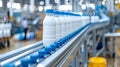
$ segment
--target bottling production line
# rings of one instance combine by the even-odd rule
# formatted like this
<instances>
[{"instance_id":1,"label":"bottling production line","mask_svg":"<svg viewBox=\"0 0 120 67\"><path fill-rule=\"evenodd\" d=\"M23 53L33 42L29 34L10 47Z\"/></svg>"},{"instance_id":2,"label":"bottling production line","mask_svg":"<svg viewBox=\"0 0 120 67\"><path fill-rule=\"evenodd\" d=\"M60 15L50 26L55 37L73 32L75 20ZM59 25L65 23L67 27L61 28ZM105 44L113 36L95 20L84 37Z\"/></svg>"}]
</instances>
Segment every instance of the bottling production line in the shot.
<instances>
[{"instance_id":1,"label":"bottling production line","mask_svg":"<svg viewBox=\"0 0 120 67\"><path fill-rule=\"evenodd\" d=\"M118 0L0 0L0 32L0 67L119 67L120 65L120 48L119 44L120 36L119 31L120 33L120 15L119 17L120 13L119 11L120 7L120 1Z\"/></svg>"},{"instance_id":2,"label":"bottling production line","mask_svg":"<svg viewBox=\"0 0 120 67\"><path fill-rule=\"evenodd\" d=\"M68 66L74 67L78 67L82 66L87 67L88 63L88 57L89 51L92 51L92 56L96 56L100 55L105 48L106 48L105 43L105 39L104 34L107 33L107 27L108 27L110 23L109 24L110 19L105 15L103 14L101 19L97 22L92 23L92 22L89 23L81 27L75 31L69 34L62 38L50 45L51 46L45 47L43 46L43 42L41 41L34 44L32 44L28 46L15 50L2 55L0 55L0 67L70 67ZM96 48L98 46L96 46L100 40L100 38L102 38L103 46L101 50L97 51ZM89 49L88 45L92 44L89 42L91 39L92 38L93 42L92 49L93 50ZM98 34L100 35L98 41L96 41L96 37Z\"/></svg>"}]
</instances>

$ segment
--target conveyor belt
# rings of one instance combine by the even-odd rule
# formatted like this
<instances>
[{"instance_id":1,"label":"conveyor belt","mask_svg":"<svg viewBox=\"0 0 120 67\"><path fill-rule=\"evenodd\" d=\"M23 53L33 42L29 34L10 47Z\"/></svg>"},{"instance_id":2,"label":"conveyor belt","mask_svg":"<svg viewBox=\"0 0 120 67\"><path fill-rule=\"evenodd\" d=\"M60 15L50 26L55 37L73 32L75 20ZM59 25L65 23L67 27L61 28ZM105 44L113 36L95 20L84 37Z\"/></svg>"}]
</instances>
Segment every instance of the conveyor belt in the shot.
<instances>
[{"instance_id":1,"label":"conveyor belt","mask_svg":"<svg viewBox=\"0 0 120 67\"><path fill-rule=\"evenodd\" d=\"M42 41L38 41L40 42L37 42L28 46L18 49L14 50L4 54L0 55L0 65L2 65L8 62L12 62L20 58L30 54L33 52L37 51L38 49L43 48ZM13 60L13 58L14 58L14 59Z\"/></svg>"},{"instance_id":2,"label":"conveyor belt","mask_svg":"<svg viewBox=\"0 0 120 67\"><path fill-rule=\"evenodd\" d=\"M100 23L94 23L90 24L86 27L76 36L63 47L61 48L49 57L47 58L43 61L39 63L37 67L49 67L47 66L52 67L58 67L56 66L61 67L68 67L68 65L70 62L71 61L74 59L77 53L77 51L81 48L78 46L80 46L86 37L87 33L88 33L94 29L96 29L104 27L109 25L109 22L104 22Z\"/></svg>"},{"instance_id":3,"label":"conveyor belt","mask_svg":"<svg viewBox=\"0 0 120 67\"><path fill-rule=\"evenodd\" d=\"M62 47L59 49L54 53L53 54L46 58L38 64L38 63L32 65L31 67L36 67L36 65L39 67L43 67L41 66L45 67L49 67L47 66L55 67L57 66L62 67L60 66L64 67L64 64L69 63L70 63L71 59L72 61L76 55L76 54L79 49L80 44L81 46L80 42L81 44L83 40L84 42L85 37L87 33L94 29L100 28L108 25L110 23L93 23L91 24L92 23L89 24L81 30L81 32L73 38ZM15 62L15 65L18 66L20 65L20 60L19 60ZM13 59L12 57L11 59Z\"/></svg>"},{"instance_id":4,"label":"conveyor belt","mask_svg":"<svg viewBox=\"0 0 120 67\"><path fill-rule=\"evenodd\" d=\"M47 57L41 58L38 59L42 59L44 60L35 63L35 67L37 66L38 67L57 67L55 66L62 67L68 67L68 65L70 62L70 61L74 59L77 53L77 51L81 48L78 46L80 46L82 42L86 39L86 35L90 32L95 29L97 29L105 27L109 25L109 20L101 20L97 23L90 23L84 26L72 33L59 40L58 43L59 45L53 47L58 50L54 50L56 51L52 53ZM7 63L9 62L7 61L12 62L17 66L20 66L20 62L19 58L20 59L27 56L28 57L29 57L28 55L35 52L39 52L36 50L38 50L43 47L38 48L40 47L32 49L31 47L31 50L25 52L20 54L17 56L14 57L16 58L11 58L7 60L6 60L0 64L2 65L2 66ZM34 67L34 64L30 66L30 67ZM38 43L42 45L42 42ZM61 45L59 42L59 41L62 43ZM25 55L22 55L23 54Z\"/></svg>"}]
</instances>

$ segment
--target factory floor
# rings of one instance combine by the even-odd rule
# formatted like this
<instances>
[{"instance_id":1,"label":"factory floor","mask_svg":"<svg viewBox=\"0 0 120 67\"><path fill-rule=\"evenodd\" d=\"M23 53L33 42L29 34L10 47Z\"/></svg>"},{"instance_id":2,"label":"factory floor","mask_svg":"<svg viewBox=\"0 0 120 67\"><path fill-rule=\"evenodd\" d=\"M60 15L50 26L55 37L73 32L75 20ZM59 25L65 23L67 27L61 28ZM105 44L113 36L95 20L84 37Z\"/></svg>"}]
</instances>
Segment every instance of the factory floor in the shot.
<instances>
[{"instance_id":1,"label":"factory floor","mask_svg":"<svg viewBox=\"0 0 120 67\"><path fill-rule=\"evenodd\" d=\"M120 38L119 37L115 39L115 50L116 54L115 61L115 66L113 67L120 67Z\"/></svg>"},{"instance_id":2,"label":"factory floor","mask_svg":"<svg viewBox=\"0 0 120 67\"><path fill-rule=\"evenodd\" d=\"M120 38L115 38L115 54L116 54L115 58L114 58L109 55L106 57L107 61L107 67L120 67ZM110 42L110 44L111 44L111 43Z\"/></svg>"},{"instance_id":3,"label":"factory floor","mask_svg":"<svg viewBox=\"0 0 120 67\"><path fill-rule=\"evenodd\" d=\"M14 39L14 38L13 36L10 40L10 47L7 47L0 49L0 54L2 54L16 49L29 45L39 41L42 40L42 30L38 30L36 33L36 38L33 40L19 41Z\"/></svg>"},{"instance_id":4,"label":"factory floor","mask_svg":"<svg viewBox=\"0 0 120 67\"><path fill-rule=\"evenodd\" d=\"M34 40L20 41L17 41L12 38L10 40L10 47L7 47L0 49L0 54L2 54L16 49L29 45L38 41L39 40L34 39Z\"/></svg>"}]
</instances>

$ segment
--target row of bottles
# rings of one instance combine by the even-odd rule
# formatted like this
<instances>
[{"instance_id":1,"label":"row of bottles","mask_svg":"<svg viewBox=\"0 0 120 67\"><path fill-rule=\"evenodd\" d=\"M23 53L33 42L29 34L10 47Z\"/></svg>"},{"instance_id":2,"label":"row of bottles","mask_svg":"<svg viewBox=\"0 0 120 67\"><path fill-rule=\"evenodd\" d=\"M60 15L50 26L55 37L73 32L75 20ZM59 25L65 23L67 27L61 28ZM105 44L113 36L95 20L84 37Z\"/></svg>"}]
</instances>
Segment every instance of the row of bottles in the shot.
<instances>
[{"instance_id":1,"label":"row of bottles","mask_svg":"<svg viewBox=\"0 0 120 67\"><path fill-rule=\"evenodd\" d=\"M65 46L67 42L68 42L77 35L83 30L90 25L92 24L88 22L88 23L82 26L80 26L82 27L78 29L71 33L66 36L64 36L64 37L49 45L44 47L45 48L40 49L36 52L32 53L32 54L20 59L19 62L20 60L19 66L22 67L37 67L35 66L40 67L42 66L37 66L37 64L41 62L43 60L47 58L58 50L63 46ZM14 62L10 62L12 63L8 63L3 66L5 67L18 67L15 65L18 65ZM107 21L110 19L108 17L103 17L104 21L102 22ZM99 20L95 20L95 21L99 21L100 22Z\"/></svg>"},{"instance_id":2,"label":"row of bottles","mask_svg":"<svg viewBox=\"0 0 120 67\"><path fill-rule=\"evenodd\" d=\"M9 62L4 65L0 66L3 67L1 66L6 67L19 67L17 66L22 67L37 67L35 66L40 67L42 66L37 66L37 64L49 57L49 56L53 54L63 46L65 46L68 41L69 41L74 37L85 28L89 25L91 24L86 24L88 25L83 26L82 29L81 28L71 33L64 37L53 43L49 45L44 47L45 48L40 49L37 51L25 57L21 58L19 58L21 59L14 62Z\"/></svg>"},{"instance_id":3,"label":"row of bottles","mask_svg":"<svg viewBox=\"0 0 120 67\"><path fill-rule=\"evenodd\" d=\"M11 36L11 31L12 27L11 23L1 23L0 26L0 38L9 37Z\"/></svg>"},{"instance_id":4,"label":"row of bottles","mask_svg":"<svg viewBox=\"0 0 120 67\"><path fill-rule=\"evenodd\" d=\"M35 66L40 67L42 66L36 65L47 58L58 50L63 46L65 46L67 42L68 42L77 35L83 30L90 25L92 24L88 22L88 23L82 26L80 26L82 27L78 29L71 33L66 36L64 36L64 37L49 45L44 47L44 48L38 50L38 51L31 54L27 56L20 59L19 62L20 60L19 67L37 67ZM18 66L18 62L16 65L16 62L10 62L12 63L8 63L2 66L5 67L18 67L17 64ZM97 21L101 22L102 20L102 22L111 20L106 16L103 16L103 18L99 20L96 19L94 23ZM95 17L97 17L96 15ZM93 20L92 18L91 20Z\"/></svg>"},{"instance_id":5,"label":"row of bottles","mask_svg":"<svg viewBox=\"0 0 120 67\"><path fill-rule=\"evenodd\" d=\"M60 39L71 33L76 30L77 30L81 27L89 23L90 21L90 20L89 16L81 16L78 14L73 13L69 12L63 12L50 9L47 9L46 11L46 15L43 22L43 45L46 46L47 46ZM96 17L98 17L97 20L100 18L98 16L94 16L91 18L92 22L97 22L96 19Z\"/></svg>"}]
</instances>

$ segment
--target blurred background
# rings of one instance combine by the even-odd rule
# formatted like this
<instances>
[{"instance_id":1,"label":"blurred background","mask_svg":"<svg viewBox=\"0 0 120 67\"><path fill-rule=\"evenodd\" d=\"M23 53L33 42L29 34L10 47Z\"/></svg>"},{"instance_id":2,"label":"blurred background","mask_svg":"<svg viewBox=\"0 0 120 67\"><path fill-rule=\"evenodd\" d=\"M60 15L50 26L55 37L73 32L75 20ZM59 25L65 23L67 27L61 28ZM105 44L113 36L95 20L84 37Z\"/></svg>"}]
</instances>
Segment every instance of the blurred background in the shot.
<instances>
[{"instance_id":1,"label":"blurred background","mask_svg":"<svg viewBox=\"0 0 120 67\"><path fill-rule=\"evenodd\" d=\"M51 9L59 11L69 12L81 15L81 16L85 15L90 16L96 15L96 13L105 13L110 19L109 32L120 32L120 0L0 0L0 55L4 54L10 51L11 51L28 46L35 43L39 41L42 41L43 37L43 22L46 15L45 11L48 9ZM120 49L118 49L118 47L120 43L119 41L119 37L118 37L115 42L115 44L119 44L115 48L118 54L119 54ZM114 67L112 62L114 62L114 61L113 57L112 59L108 59L111 61L108 63L112 64L108 67ZM98 6L101 6L101 9L98 10ZM110 41L111 43L111 38Z\"/></svg>"}]
</instances>

